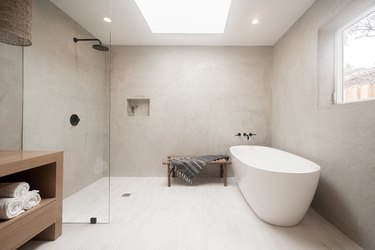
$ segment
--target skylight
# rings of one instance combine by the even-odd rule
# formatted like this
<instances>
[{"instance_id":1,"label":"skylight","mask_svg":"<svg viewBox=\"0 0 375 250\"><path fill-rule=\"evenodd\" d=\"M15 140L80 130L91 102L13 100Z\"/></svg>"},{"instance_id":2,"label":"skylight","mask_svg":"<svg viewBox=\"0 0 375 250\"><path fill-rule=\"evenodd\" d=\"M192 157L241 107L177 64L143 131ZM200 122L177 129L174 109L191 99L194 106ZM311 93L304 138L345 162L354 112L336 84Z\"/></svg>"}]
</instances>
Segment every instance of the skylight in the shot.
<instances>
[{"instance_id":1,"label":"skylight","mask_svg":"<svg viewBox=\"0 0 375 250\"><path fill-rule=\"evenodd\" d=\"M135 0L136 3L150 28L153 33L207 33L211 34L220 33L224 33L226 23L231 3L231 0Z\"/></svg>"}]
</instances>

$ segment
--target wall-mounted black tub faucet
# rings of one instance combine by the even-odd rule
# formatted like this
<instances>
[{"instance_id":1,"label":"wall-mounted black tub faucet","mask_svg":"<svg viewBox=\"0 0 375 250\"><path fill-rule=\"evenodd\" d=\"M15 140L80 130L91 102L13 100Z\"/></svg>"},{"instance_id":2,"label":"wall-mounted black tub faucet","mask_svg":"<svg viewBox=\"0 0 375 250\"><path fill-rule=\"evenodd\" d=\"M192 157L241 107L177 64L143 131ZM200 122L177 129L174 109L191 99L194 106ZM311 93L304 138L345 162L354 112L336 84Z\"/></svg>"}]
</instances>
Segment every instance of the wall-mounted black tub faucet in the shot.
<instances>
[{"instance_id":1,"label":"wall-mounted black tub faucet","mask_svg":"<svg viewBox=\"0 0 375 250\"><path fill-rule=\"evenodd\" d=\"M257 134L253 133L250 132L249 134L245 133L241 134L242 133L238 133L234 136L240 136L238 137L243 136L247 137L248 141L250 138L250 137L254 136Z\"/></svg>"}]
</instances>

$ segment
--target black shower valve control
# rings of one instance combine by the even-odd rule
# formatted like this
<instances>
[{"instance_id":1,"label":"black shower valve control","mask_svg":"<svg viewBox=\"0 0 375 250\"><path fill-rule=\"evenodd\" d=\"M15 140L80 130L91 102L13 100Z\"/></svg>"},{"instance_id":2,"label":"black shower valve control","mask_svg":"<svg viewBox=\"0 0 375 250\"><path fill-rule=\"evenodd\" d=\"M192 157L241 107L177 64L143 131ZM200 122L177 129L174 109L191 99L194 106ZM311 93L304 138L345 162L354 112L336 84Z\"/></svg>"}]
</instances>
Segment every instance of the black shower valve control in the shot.
<instances>
[{"instance_id":1,"label":"black shower valve control","mask_svg":"<svg viewBox=\"0 0 375 250\"><path fill-rule=\"evenodd\" d=\"M243 134L240 133L238 133L234 136L241 136Z\"/></svg>"},{"instance_id":2,"label":"black shower valve control","mask_svg":"<svg viewBox=\"0 0 375 250\"><path fill-rule=\"evenodd\" d=\"M249 132L251 133L247 134L251 137L252 136L256 136L256 134L254 133Z\"/></svg>"}]
</instances>

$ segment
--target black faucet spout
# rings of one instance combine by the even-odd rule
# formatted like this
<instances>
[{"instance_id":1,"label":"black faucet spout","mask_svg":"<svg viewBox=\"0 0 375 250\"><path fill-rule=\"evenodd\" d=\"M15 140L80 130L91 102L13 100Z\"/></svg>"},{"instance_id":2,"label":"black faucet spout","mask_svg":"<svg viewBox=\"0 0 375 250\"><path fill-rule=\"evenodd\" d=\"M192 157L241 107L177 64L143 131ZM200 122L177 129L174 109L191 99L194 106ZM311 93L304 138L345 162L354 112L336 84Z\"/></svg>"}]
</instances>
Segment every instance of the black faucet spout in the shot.
<instances>
[{"instance_id":1,"label":"black faucet spout","mask_svg":"<svg viewBox=\"0 0 375 250\"><path fill-rule=\"evenodd\" d=\"M243 133L243 136L247 137L247 141L248 139L249 141L250 135L246 133Z\"/></svg>"}]
</instances>

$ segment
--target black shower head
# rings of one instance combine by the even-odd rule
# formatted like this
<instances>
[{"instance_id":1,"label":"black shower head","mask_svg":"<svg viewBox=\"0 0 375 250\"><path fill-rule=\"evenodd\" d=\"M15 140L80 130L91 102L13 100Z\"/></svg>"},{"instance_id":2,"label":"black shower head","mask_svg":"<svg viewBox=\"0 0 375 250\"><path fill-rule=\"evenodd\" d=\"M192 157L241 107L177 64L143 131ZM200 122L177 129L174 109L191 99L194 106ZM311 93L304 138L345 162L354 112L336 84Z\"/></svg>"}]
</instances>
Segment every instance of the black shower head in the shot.
<instances>
[{"instance_id":1,"label":"black shower head","mask_svg":"<svg viewBox=\"0 0 375 250\"><path fill-rule=\"evenodd\" d=\"M102 51L109 51L109 48L104 46L100 44L98 45L93 45L92 47L97 50Z\"/></svg>"},{"instance_id":2,"label":"black shower head","mask_svg":"<svg viewBox=\"0 0 375 250\"><path fill-rule=\"evenodd\" d=\"M73 41L76 43L80 41L96 41L100 43L92 46L92 47L97 50L102 51L109 51L109 48L105 46L104 47L99 39L79 39L75 37L74 36Z\"/></svg>"}]
</instances>

